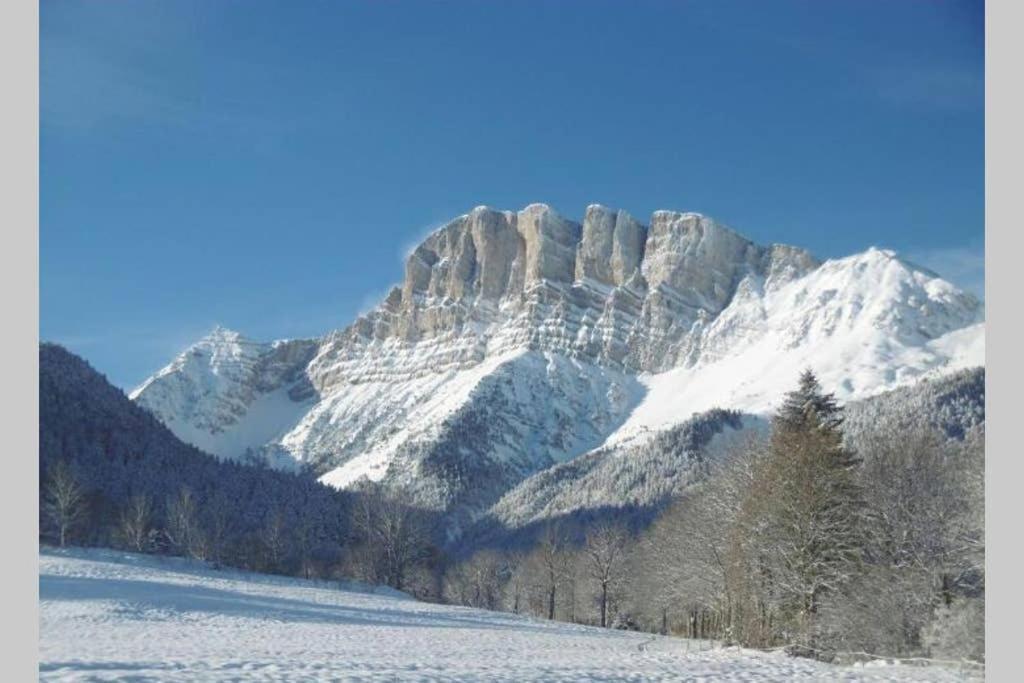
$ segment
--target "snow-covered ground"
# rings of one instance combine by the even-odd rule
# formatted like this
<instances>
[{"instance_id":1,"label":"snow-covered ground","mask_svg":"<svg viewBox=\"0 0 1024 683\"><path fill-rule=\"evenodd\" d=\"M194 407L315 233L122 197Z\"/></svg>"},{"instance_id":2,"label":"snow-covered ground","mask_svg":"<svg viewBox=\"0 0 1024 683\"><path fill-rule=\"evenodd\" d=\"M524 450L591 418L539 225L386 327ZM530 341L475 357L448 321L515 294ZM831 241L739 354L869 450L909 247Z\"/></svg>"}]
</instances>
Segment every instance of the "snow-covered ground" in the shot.
<instances>
[{"instance_id":1,"label":"snow-covered ground","mask_svg":"<svg viewBox=\"0 0 1024 683\"><path fill-rule=\"evenodd\" d=\"M195 563L101 550L42 550L40 554L40 679L45 680L273 681L288 680L412 681L764 681L820 680L863 681L967 681L967 674L952 669L881 666L841 668L778 654L735 649L703 649L685 640L535 620L506 614L422 603L385 589L374 590L353 585L342 591L338 585L209 569Z\"/></svg>"}]
</instances>

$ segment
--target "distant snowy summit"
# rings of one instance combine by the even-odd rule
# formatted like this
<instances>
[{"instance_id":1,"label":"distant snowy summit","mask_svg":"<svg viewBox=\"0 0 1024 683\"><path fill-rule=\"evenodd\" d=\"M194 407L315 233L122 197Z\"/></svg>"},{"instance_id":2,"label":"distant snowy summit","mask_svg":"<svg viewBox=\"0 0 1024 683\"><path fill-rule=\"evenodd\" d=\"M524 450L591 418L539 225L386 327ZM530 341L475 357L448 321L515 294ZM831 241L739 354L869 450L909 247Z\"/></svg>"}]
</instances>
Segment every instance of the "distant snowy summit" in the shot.
<instances>
[{"instance_id":1,"label":"distant snowy summit","mask_svg":"<svg viewBox=\"0 0 1024 683\"><path fill-rule=\"evenodd\" d=\"M333 485L348 486L364 478L402 487L423 504L440 509L482 510L526 476L595 449L672 427L713 406L767 413L808 365L843 400L862 398L929 377L984 364L984 310L978 299L889 251L875 249L823 263L798 246L760 246L702 214L656 211L646 226L624 212L591 204L580 223L563 218L545 204L533 204L516 213L478 207L429 235L407 258L404 277L378 307L346 328L317 339L258 343L221 328L199 341L131 394L180 438L224 458L264 458L276 465L307 464Z\"/></svg>"}]
</instances>

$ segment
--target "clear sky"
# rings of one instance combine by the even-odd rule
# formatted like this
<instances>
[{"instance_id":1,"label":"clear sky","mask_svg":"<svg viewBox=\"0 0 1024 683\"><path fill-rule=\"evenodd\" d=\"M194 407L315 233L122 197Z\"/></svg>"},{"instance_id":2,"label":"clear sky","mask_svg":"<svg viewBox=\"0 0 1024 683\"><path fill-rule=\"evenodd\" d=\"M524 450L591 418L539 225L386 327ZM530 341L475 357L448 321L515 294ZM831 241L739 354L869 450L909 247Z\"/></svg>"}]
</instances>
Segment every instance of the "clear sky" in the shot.
<instances>
[{"instance_id":1,"label":"clear sky","mask_svg":"<svg viewBox=\"0 0 1024 683\"><path fill-rule=\"evenodd\" d=\"M218 323L260 339L317 335L344 326L401 278L403 252L431 229L479 204L514 210L539 200L578 220L589 202L624 208L645 222L656 208L701 211L757 241L797 243L824 257L842 256L875 245L893 248L981 295L984 206L984 130L983 5L979 2L929 1L875 2L847 1L497 2L42 1L41 6L40 274L41 338L65 343L124 388L132 387Z\"/></svg>"}]
</instances>

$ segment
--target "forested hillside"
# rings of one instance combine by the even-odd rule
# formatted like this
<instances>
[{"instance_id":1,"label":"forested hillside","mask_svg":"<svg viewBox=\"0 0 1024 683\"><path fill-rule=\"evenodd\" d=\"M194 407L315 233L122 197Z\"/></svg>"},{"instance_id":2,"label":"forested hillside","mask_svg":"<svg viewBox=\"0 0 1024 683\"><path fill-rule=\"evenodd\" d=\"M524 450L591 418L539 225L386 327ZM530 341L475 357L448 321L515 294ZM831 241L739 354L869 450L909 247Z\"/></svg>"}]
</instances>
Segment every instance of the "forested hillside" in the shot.
<instances>
[{"instance_id":1,"label":"forested hillside","mask_svg":"<svg viewBox=\"0 0 1024 683\"><path fill-rule=\"evenodd\" d=\"M328 567L340 561L342 549L349 537L350 495L327 487L308 477L218 460L180 441L152 415L129 400L84 361L56 344L40 345L40 434L41 528L48 539L59 540L59 520L65 521L67 540L83 544L123 546L139 550L175 552L214 561L273 571L294 571L301 565Z\"/></svg>"}]
</instances>

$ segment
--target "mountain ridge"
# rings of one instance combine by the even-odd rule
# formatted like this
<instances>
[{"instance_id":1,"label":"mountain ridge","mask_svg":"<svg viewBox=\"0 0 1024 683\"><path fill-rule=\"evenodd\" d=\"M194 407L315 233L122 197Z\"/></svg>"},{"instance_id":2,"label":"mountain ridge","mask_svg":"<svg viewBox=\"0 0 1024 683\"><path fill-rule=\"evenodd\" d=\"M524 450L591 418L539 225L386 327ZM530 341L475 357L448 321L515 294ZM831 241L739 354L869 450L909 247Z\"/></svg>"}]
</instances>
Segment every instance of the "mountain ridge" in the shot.
<instances>
[{"instance_id":1,"label":"mountain ridge","mask_svg":"<svg viewBox=\"0 0 1024 683\"><path fill-rule=\"evenodd\" d=\"M517 213L478 207L431 233L408 256L402 285L391 290L379 306L347 327L314 339L258 343L222 329L203 339L134 391L131 398L154 413L181 438L225 458L264 458L279 467L305 465L338 487L352 486L364 477L411 491L418 503L444 510L460 508L471 518L527 476L619 440L642 438L714 407L765 413L803 367L812 366L843 400L860 398L984 362L984 305L932 273L880 248L822 263L800 247L758 244L700 214L658 210L645 226L625 212L591 204L580 224L563 218L546 205L533 203Z\"/></svg>"}]
</instances>

